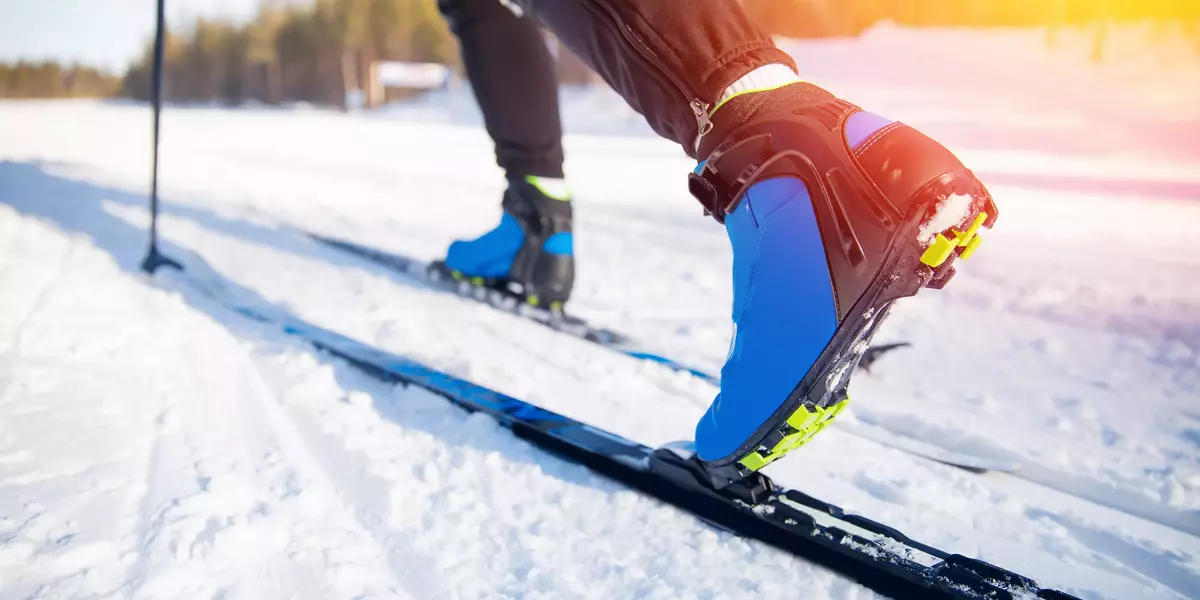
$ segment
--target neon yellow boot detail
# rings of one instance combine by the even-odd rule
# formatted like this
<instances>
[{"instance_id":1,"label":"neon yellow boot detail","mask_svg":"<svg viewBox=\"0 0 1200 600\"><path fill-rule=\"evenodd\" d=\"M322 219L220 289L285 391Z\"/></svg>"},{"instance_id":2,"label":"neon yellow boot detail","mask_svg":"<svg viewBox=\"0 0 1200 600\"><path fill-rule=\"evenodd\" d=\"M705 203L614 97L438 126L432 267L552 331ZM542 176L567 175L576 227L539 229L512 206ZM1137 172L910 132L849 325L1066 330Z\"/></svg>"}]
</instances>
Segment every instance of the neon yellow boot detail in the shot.
<instances>
[{"instance_id":1,"label":"neon yellow boot detail","mask_svg":"<svg viewBox=\"0 0 1200 600\"><path fill-rule=\"evenodd\" d=\"M925 250L920 259L922 263L934 268L941 266L952 254L956 246L956 242L946 238L943 234L939 233L932 244Z\"/></svg>"},{"instance_id":2,"label":"neon yellow boot detail","mask_svg":"<svg viewBox=\"0 0 1200 600\"><path fill-rule=\"evenodd\" d=\"M803 445L827 426L848 404L849 398L829 407L815 407L808 405L801 405L785 422L789 432L770 449L760 448L751 452L737 462L750 471L757 471L780 458L789 452Z\"/></svg>"},{"instance_id":3,"label":"neon yellow boot detail","mask_svg":"<svg viewBox=\"0 0 1200 600\"><path fill-rule=\"evenodd\" d=\"M981 239L977 234L988 217L988 213L980 212L965 232L952 228L953 239L947 237L941 233L937 234L932 244L925 250L920 258L921 262L933 268L939 267L949 259L956 249L963 248L959 252L960 256L965 259L969 258L981 244Z\"/></svg>"},{"instance_id":4,"label":"neon yellow boot detail","mask_svg":"<svg viewBox=\"0 0 1200 600\"><path fill-rule=\"evenodd\" d=\"M966 232L960 233L955 230L958 246L963 247L967 246L970 241L975 237L978 231L987 218L987 214L982 212L978 214L973 222Z\"/></svg>"},{"instance_id":5,"label":"neon yellow boot detail","mask_svg":"<svg viewBox=\"0 0 1200 600\"><path fill-rule=\"evenodd\" d=\"M976 236L969 242L960 254L960 258L966 260L970 258L981 244L984 238Z\"/></svg>"},{"instance_id":6,"label":"neon yellow boot detail","mask_svg":"<svg viewBox=\"0 0 1200 600\"><path fill-rule=\"evenodd\" d=\"M524 179L528 183L534 187L545 196L552 199L565 202L569 201L571 196L570 191L566 184L565 180L561 179L539 177L531 175L527 175Z\"/></svg>"},{"instance_id":7,"label":"neon yellow boot detail","mask_svg":"<svg viewBox=\"0 0 1200 600\"><path fill-rule=\"evenodd\" d=\"M773 461L771 459L765 458L757 452L752 452L740 460L739 463L751 471L757 471Z\"/></svg>"}]
</instances>

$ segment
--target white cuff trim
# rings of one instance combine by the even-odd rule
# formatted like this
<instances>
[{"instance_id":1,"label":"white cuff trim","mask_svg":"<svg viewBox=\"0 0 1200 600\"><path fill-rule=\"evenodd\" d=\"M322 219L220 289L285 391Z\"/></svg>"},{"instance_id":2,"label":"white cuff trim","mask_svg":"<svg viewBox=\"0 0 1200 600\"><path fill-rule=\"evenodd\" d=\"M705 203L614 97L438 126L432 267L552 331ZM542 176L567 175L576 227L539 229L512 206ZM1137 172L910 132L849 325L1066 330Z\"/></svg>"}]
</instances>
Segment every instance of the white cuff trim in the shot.
<instances>
[{"instance_id":1,"label":"white cuff trim","mask_svg":"<svg viewBox=\"0 0 1200 600\"><path fill-rule=\"evenodd\" d=\"M726 88L716 106L720 106L737 95L757 91L763 91L773 89L801 81L797 74L789 67L783 64L770 64L756 69L745 75Z\"/></svg>"}]
</instances>

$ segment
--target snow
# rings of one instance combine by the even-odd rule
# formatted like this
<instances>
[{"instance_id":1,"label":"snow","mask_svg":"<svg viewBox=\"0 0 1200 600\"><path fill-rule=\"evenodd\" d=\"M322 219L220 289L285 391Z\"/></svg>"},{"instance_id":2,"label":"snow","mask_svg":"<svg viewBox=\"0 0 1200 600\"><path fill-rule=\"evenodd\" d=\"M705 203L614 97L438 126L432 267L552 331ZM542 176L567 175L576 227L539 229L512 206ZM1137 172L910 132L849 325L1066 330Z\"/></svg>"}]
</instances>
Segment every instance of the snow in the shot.
<instances>
[{"instance_id":1,"label":"snow","mask_svg":"<svg viewBox=\"0 0 1200 600\"><path fill-rule=\"evenodd\" d=\"M918 240L923 243L930 243L935 236L963 223L969 215L972 207L972 199L970 195L952 194L940 202L934 214L930 220L922 225L918 232Z\"/></svg>"},{"instance_id":2,"label":"snow","mask_svg":"<svg viewBox=\"0 0 1200 600\"><path fill-rule=\"evenodd\" d=\"M116 102L0 102L0 513L0 598L543 598L876 597L851 581L777 551L730 535L530 447L483 417L465 415L427 392L383 384L187 291L168 275L149 280L136 267L145 250L149 115L145 107ZM1135 30L1114 33L1112 62L1088 66L1086 40L1067 34L1055 51L1044 49L1040 32L912 31L884 26L859 39L786 43L809 78L872 110L912 124L949 144L991 187L1002 216L948 288L898 304L879 341L912 341L854 380L849 427L834 427L769 471L779 482L897 528L919 541L997 564L1085 598L1200 598L1200 261L1192 244L1200 214L1200 76L1194 54L1160 51ZM435 258L453 238L483 231L496 221L502 181L464 90L437 98L380 113L174 108L163 114L163 235L170 253L196 269L211 268L232 290L287 309L304 319L651 445L687 438L716 389L696 378L615 354L469 301L453 298L309 242L292 228L304 228L420 258ZM643 132L608 92L574 90L569 107L568 180L576 197L579 276L573 310L594 322L628 332L664 354L717 371L729 346L730 262L725 235L685 194L682 175L691 167L678 149ZM868 426L948 447L1023 463L1017 473L977 475L914 457L850 432Z\"/></svg>"}]
</instances>

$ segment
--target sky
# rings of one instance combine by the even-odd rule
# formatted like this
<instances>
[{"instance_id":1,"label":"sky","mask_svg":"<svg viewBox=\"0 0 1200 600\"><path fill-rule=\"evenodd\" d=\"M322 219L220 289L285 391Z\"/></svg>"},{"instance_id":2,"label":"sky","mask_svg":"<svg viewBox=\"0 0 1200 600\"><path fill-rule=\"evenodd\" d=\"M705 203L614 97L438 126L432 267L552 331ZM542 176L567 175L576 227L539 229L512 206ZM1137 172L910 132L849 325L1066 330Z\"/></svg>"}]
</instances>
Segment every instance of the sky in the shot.
<instances>
[{"instance_id":1,"label":"sky","mask_svg":"<svg viewBox=\"0 0 1200 600\"><path fill-rule=\"evenodd\" d=\"M0 0L0 62L13 62L20 59L76 61L120 73L139 55L154 32L156 0ZM165 0L168 26L181 26L196 17L225 17L242 21L254 15L259 0Z\"/></svg>"}]
</instances>

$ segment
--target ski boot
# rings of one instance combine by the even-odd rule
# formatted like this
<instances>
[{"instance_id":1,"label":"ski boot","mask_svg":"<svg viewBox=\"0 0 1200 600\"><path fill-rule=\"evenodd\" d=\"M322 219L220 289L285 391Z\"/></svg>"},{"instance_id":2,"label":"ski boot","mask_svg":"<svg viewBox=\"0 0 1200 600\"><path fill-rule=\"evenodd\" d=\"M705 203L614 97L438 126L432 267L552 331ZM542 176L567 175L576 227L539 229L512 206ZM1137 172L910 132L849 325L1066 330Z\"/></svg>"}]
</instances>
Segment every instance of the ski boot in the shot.
<instances>
[{"instance_id":1,"label":"ski boot","mask_svg":"<svg viewBox=\"0 0 1200 600\"><path fill-rule=\"evenodd\" d=\"M993 225L998 211L983 184L944 147L910 127L864 111L847 102L835 99L808 106L760 114L730 133L689 177L689 189L712 217L725 225L733 250L734 336L722 374L721 391L696 428L696 457L717 490L744 479L811 439L846 406L846 387L871 338L896 299L914 295L924 287L941 288L953 276L955 258L968 258L980 246L979 230Z\"/></svg>"},{"instance_id":2,"label":"ski boot","mask_svg":"<svg viewBox=\"0 0 1200 600\"><path fill-rule=\"evenodd\" d=\"M571 293L574 276L571 202L563 180L527 176L522 179L510 179L502 201L503 212L499 226L476 239L452 243L444 260L430 264L431 275L446 277L487 290L494 290L528 305L560 314Z\"/></svg>"}]
</instances>

